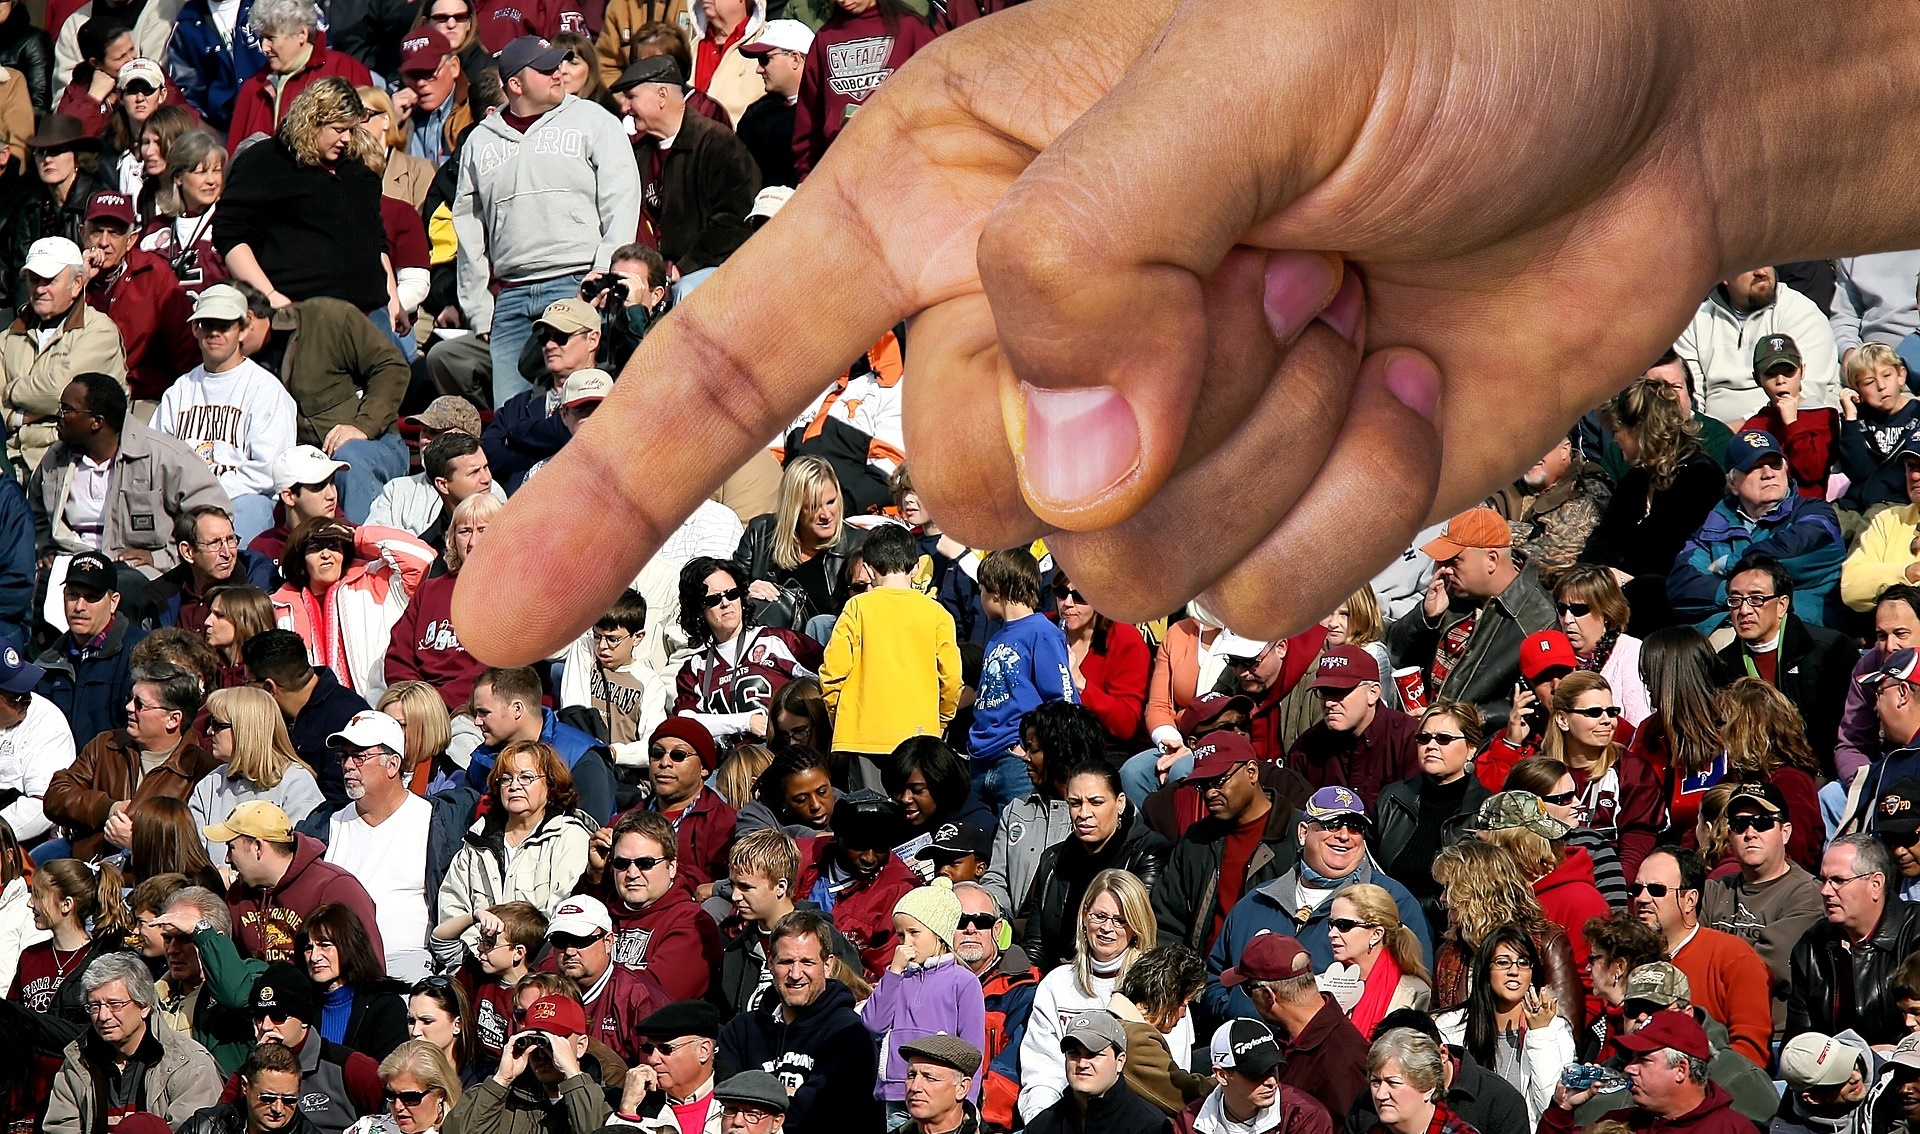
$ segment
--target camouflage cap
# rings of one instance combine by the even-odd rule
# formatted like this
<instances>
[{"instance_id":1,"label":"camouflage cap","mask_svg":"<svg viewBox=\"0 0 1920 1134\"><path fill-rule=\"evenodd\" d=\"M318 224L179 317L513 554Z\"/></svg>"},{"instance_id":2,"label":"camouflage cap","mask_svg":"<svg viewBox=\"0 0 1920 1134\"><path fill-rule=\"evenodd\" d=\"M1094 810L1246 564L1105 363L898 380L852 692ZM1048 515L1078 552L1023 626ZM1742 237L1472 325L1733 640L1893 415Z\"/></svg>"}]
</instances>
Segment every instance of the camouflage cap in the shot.
<instances>
[{"instance_id":1,"label":"camouflage cap","mask_svg":"<svg viewBox=\"0 0 1920 1134\"><path fill-rule=\"evenodd\" d=\"M1547 813L1544 802L1538 795L1524 791L1503 791L1490 796L1481 803L1473 824L1474 829L1484 831L1524 828L1550 840L1566 837L1570 827Z\"/></svg>"},{"instance_id":2,"label":"camouflage cap","mask_svg":"<svg viewBox=\"0 0 1920 1134\"><path fill-rule=\"evenodd\" d=\"M1690 985L1684 973L1670 963L1662 961L1644 964L1636 967L1627 976L1623 1001L1643 1001L1666 1007L1682 1002L1691 1002Z\"/></svg>"}]
</instances>

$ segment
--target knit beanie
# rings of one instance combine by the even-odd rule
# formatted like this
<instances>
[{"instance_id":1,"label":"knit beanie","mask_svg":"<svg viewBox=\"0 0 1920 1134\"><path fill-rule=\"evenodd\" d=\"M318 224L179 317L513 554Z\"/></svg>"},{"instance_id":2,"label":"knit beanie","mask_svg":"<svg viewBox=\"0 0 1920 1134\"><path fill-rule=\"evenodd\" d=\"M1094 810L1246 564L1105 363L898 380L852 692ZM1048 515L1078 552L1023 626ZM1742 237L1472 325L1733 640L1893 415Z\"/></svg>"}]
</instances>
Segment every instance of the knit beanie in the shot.
<instances>
[{"instance_id":1,"label":"knit beanie","mask_svg":"<svg viewBox=\"0 0 1920 1134\"><path fill-rule=\"evenodd\" d=\"M904 894L895 905L893 912L915 918L951 949L962 911L949 879L940 877L931 884L918 887Z\"/></svg>"},{"instance_id":2,"label":"knit beanie","mask_svg":"<svg viewBox=\"0 0 1920 1134\"><path fill-rule=\"evenodd\" d=\"M691 746L699 756L704 767L711 772L717 765L717 751L712 735L706 727L692 718L680 716L670 716L655 729L649 738L649 742L665 737L671 737L681 740Z\"/></svg>"}]
</instances>

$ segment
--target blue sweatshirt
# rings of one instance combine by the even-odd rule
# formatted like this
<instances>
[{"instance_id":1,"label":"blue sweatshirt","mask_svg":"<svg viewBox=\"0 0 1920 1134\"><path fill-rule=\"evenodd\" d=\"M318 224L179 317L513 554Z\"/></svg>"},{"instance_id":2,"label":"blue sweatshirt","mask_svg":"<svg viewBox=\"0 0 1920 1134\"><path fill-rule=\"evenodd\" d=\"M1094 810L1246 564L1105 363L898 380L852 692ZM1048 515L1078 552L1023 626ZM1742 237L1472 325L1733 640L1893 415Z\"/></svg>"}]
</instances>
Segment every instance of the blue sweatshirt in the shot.
<instances>
[{"instance_id":1,"label":"blue sweatshirt","mask_svg":"<svg viewBox=\"0 0 1920 1134\"><path fill-rule=\"evenodd\" d=\"M1021 718L1041 703L1054 700L1077 701L1072 679L1069 650L1061 630L1043 615L1036 613L1001 625L986 644L978 695L974 708L974 722L968 736L969 751L976 761L988 762L1006 754L1019 740Z\"/></svg>"}]
</instances>

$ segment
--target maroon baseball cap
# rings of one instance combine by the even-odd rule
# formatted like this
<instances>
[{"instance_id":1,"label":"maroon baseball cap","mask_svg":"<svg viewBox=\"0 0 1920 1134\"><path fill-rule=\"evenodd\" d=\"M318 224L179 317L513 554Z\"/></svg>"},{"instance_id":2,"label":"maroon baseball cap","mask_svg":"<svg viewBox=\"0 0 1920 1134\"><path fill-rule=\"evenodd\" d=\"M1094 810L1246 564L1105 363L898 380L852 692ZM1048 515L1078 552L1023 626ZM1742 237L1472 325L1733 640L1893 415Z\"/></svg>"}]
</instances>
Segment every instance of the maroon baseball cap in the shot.
<instances>
[{"instance_id":1,"label":"maroon baseball cap","mask_svg":"<svg viewBox=\"0 0 1920 1134\"><path fill-rule=\"evenodd\" d=\"M556 1036L567 1037L587 1034L584 1010L580 1002L569 997L554 995L539 998L527 1007L524 1019L524 1029L541 1031Z\"/></svg>"},{"instance_id":2,"label":"maroon baseball cap","mask_svg":"<svg viewBox=\"0 0 1920 1134\"><path fill-rule=\"evenodd\" d=\"M1530 684L1536 683L1546 674L1555 669L1573 670L1577 668L1577 657L1569 639L1562 631L1550 629L1536 632L1527 636L1521 645L1518 667L1524 679Z\"/></svg>"},{"instance_id":3,"label":"maroon baseball cap","mask_svg":"<svg viewBox=\"0 0 1920 1134\"><path fill-rule=\"evenodd\" d=\"M410 74L426 74L434 72L449 53L449 45L446 39L435 30L423 29L402 40L399 71L402 76Z\"/></svg>"},{"instance_id":4,"label":"maroon baseball cap","mask_svg":"<svg viewBox=\"0 0 1920 1134\"><path fill-rule=\"evenodd\" d=\"M1630 1035L1615 1036L1613 1040L1616 1047L1635 1055L1643 1055L1669 1047L1703 1061L1711 1059L1711 1051L1706 1033L1690 1013L1671 1009L1654 1012L1647 1022Z\"/></svg>"},{"instance_id":5,"label":"maroon baseball cap","mask_svg":"<svg viewBox=\"0 0 1920 1134\"><path fill-rule=\"evenodd\" d=\"M1203 726L1213 721L1230 709L1238 708L1242 713L1251 715L1255 707L1253 700L1247 696L1210 692L1194 699L1181 713L1175 723L1182 736L1191 736Z\"/></svg>"},{"instance_id":6,"label":"maroon baseball cap","mask_svg":"<svg viewBox=\"0 0 1920 1134\"><path fill-rule=\"evenodd\" d=\"M1220 982L1223 987L1234 987L1248 980L1265 981L1287 980L1309 974L1313 971L1311 958L1297 939L1286 934L1262 933L1255 936L1242 950L1237 964L1221 973Z\"/></svg>"},{"instance_id":7,"label":"maroon baseball cap","mask_svg":"<svg viewBox=\"0 0 1920 1134\"><path fill-rule=\"evenodd\" d=\"M1223 775L1239 765L1257 761L1258 757L1250 742L1238 733L1223 730L1211 732L1196 739L1192 752L1195 761L1187 778L1195 780L1204 780Z\"/></svg>"},{"instance_id":8,"label":"maroon baseball cap","mask_svg":"<svg viewBox=\"0 0 1920 1134\"><path fill-rule=\"evenodd\" d=\"M87 223L102 219L112 219L131 227L137 223L136 213L132 201L127 195L112 191L99 191L88 200L85 219Z\"/></svg>"},{"instance_id":9,"label":"maroon baseball cap","mask_svg":"<svg viewBox=\"0 0 1920 1134\"><path fill-rule=\"evenodd\" d=\"M1375 658L1364 648L1351 645L1340 645L1329 648L1321 655L1312 685L1315 690L1323 689L1342 693L1349 692L1362 683L1380 681L1379 667Z\"/></svg>"}]
</instances>

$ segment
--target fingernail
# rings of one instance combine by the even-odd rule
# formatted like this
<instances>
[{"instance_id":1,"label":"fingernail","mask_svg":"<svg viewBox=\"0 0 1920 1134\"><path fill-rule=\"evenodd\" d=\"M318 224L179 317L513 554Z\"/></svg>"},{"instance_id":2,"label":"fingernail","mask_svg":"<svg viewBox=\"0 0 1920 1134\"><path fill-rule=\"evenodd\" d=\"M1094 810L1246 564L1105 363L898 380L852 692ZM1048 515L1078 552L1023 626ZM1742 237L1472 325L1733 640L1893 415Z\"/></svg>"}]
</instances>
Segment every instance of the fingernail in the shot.
<instances>
[{"instance_id":1,"label":"fingernail","mask_svg":"<svg viewBox=\"0 0 1920 1134\"><path fill-rule=\"evenodd\" d=\"M1351 343L1359 345L1358 333L1364 302L1363 288L1357 274L1351 270L1346 270L1338 293L1319 315L1319 319Z\"/></svg>"},{"instance_id":2,"label":"fingernail","mask_svg":"<svg viewBox=\"0 0 1920 1134\"><path fill-rule=\"evenodd\" d=\"M1422 355L1401 354L1389 359L1384 366L1384 382L1392 395L1424 418L1434 421L1439 395L1439 373Z\"/></svg>"},{"instance_id":3,"label":"fingernail","mask_svg":"<svg viewBox=\"0 0 1920 1134\"><path fill-rule=\"evenodd\" d=\"M1282 250L1271 253L1265 276L1265 309L1275 336L1282 344L1289 344L1332 302L1340 289L1343 271L1341 259L1332 253Z\"/></svg>"},{"instance_id":4,"label":"fingernail","mask_svg":"<svg viewBox=\"0 0 1920 1134\"><path fill-rule=\"evenodd\" d=\"M1021 383L1026 407L1022 448L1024 477L1030 491L1041 501L1068 507L1091 500L1129 474L1140 462L1140 434L1130 405L1117 389L1109 386L1051 389Z\"/></svg>"}]
</instances>

